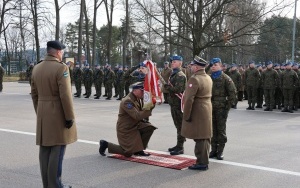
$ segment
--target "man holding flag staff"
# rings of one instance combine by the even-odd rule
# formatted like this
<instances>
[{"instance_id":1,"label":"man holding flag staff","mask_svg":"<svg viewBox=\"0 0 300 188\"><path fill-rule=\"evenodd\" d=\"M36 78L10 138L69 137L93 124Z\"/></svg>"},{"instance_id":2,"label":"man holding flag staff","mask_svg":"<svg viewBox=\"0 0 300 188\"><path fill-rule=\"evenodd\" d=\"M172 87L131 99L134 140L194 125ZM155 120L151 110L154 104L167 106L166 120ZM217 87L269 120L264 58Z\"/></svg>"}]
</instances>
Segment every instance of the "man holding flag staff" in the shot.
<instances>
[{"instance_id":1,"label":"man holding flag staff","mask_svg":"<svg viewBox=\"0 0 300 188\"><path fill-rule=\"evenodd\" d=\"M171 109L171 113L173 121L177 130L177 142L176 146L173 147L168 149L171 155L176 155L183 154L184 150L183 145L185 141L185 138L181 135L181 131L182 121L183 114L181 110L181 100L186 84L186 76L181 70L183 58L180 56L175 55L171 57L170 62L171 60L171 64L172 72L167 84L164 85L164 89L168 91L169 93L169 102L168 100Z\"/></svg>"}]
</instances>

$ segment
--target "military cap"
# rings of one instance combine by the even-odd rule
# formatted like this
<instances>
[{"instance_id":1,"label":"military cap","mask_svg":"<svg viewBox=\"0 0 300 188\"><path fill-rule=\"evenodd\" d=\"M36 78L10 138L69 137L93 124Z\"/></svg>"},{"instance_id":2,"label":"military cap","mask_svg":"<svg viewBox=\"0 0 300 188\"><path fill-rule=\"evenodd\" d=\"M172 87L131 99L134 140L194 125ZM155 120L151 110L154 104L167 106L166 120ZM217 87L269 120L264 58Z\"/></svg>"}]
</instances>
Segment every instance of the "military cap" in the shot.
<instances>
[{"instance_id":1,"label":"military cap","mask_svg":"<svg viewBox=\"0 0 300 188\"><path fill-rule=\"evenodd\" d=\"M121 65L119 65L118 68L123 68L123 66Z\"/></svg>"},{"instance_id":2,"label":"military cap","mask_svg":"<svg viewBox=\"0 0 300 188\"><path fill-rule=\"evenodd\" d=\"M171 61L176 60L183 61L183 60L182 56L175 55L170 58Z\"/></svg>"},{"instance_id":3,"label":"military cap","mask_svg":"<svg viewBox=\"0 0 300 188\"><path fill-rule=\"evenodd\" d=\"M295 63L294 62L293 67L299 66L297 63Z\"/></svg>"},{"instance_id":4,"label":"military cap","mask_svg":"<svg viewBox=\"0 0 300 188\"><path fill-rule=\"evenodd\" d=\"M277 63L273 65L275 66L273 67L278 67L280 65Z\"/></svg>"},{"instance_id":5,"label":"military cap","mask_svg":"<svg viewBox=\"0 0 300 188\"><path fill-rule=\"evenodd\" d=\"M192 65L196 65L194 64L201 66L206 66L207 62L203 59L196 55L194 58L194 60L189 64Z\"/></svg>"},{"instance_id":6,"label":"military cap","mask_svg":"<svg viewBox=\"0 0 300 188\"><path fill-rule=\"evenodd\" d=\"M236 64L232 64L231 67L237 67L237 65Z\"/></svg>"},{"instance_id":7,"label":"military cap","mask_svg":"<svg viewBox=\"0 0 300 188\"><path fill-rule=\"evenodd\" d=\"M221 59L219 58L214 58L210 61L210 65L211 63L212 65L216 63L221 63Z\"/></svg>"},{"instance_id":8,"label":"military cap","mask_svg":"<svg viewBox=\"0 0 300 188\"><path fill-rule=\"evenodd\" d=\"M167 61L165 62L163 63L165 64L169 64L169 62Z\"/></svg>"},{"instance_id":9,"label":"military cap","mask_svg":"<svg viewBox=\"0 0 300 188\"><path fill-rule=\"evenodd\" d=\"M47 47L53 48L57 50L62 50L66 48L66 46L60 42L58 41L48 41L47 43Z\"/></svg>"},{"instance_id":10,"label":"military cap","mask_svg":"<svg viewBox=\"0 0 300 188\"><path fill-rule=\"evenodd\" d=\"M251 64L255 64L255 62L254 61L250 61L247 63Z\"/></svg>"},{"instance_id":11,"label":"military cap","mask_svg":"<svg viewBox=\"0 0 300 188\"><path fill-rule=\"evenodd\" d=\"M255 66L258 68L259 67L263 67L261 66L263 65L259 64Z\"/></svg>"},{"instance_id":12,"label":"military cap","mask_svg":"<svg viewBox=\"0 0 300 188\"><path fill-rule=\"evenodd\" d=\"M75 66L76 65L80 65L80 62L76 62Z\"/></svg>"},{"instance_id":13,"label":"military cap","mask_svg":"<svg viewBox=\"0 0 300 188\"><path fill-rule=\"evenodd\" d=\"M272 61L269 61L265 64L268 65L273 64Z\"/></svg>"},{"instance_id":14,"label":"military cap","mask_svg":"<svg viewBox=\"0 0 300 188\"><path fill-rule=\"evenodd\" d=\"M89 63L86 63L85 66L89 66Z\"/></svg>"},{"instance_id":15,"label":"military cap","mask_svg":"<svg viewBox=\"0 0 300 188\"><path fill-rule=\"evenodd\" d=\"M139 89L144 90L144 86L143 82L139 82L132 84L131 88L132 86L132 89Z\"/></svg>"}]
</instances>

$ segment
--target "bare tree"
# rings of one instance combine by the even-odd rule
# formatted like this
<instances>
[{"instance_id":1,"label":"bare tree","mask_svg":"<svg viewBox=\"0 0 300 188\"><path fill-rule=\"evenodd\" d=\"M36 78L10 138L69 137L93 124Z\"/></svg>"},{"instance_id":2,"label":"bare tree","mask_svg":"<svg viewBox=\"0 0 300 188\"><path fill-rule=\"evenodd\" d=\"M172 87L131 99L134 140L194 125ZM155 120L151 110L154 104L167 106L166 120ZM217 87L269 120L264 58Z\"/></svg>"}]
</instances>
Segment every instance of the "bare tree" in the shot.
<instances>
[{"instance_id":1,"label":"bare tree","mask_svg":"<svg viewBox=\"0 0 300 188\"><path fill-rule=\"evenodd\" d=\"M94 11L93 24L93 28L92 35L93 33L92 41L93 39L92 48L92 64L95 64L96 62L96 39L97 23L96 25L97 19L97 13L98 9L101 5L103 2L103 0L101 0L99 3L99 0L94 0Z\"/></svg>"},{"instance_id":2,"label":"bare tree","mask_svg":"<svg viewBox=\"0 0 300 188\"><path fill-rule=\"evenodd\" d=\"M60 32L60 10L66 5L74 1L75 0L70 0L64 1L62 5L60 7L58 1L59 0L54 0L55 4L56 21L55 28L55 40L59 40Z\"/></svg>"},{"instance_id":3,"label":"bare tree","mask_svg":"<svg viewBox=\"0 0 300 188\"><path fill-rule=\"evenodd\" d=\"M108 38L111 39L112 35L112 27L113 13L115 0L111 0L109 5L108 0L104 0L105 8L106 8L106 12L108 24ZM108 40L107 49L107 62L110 63L112 62L110 62L111 56L111 52L112 40Z\"/></svg>"}]
</instances>

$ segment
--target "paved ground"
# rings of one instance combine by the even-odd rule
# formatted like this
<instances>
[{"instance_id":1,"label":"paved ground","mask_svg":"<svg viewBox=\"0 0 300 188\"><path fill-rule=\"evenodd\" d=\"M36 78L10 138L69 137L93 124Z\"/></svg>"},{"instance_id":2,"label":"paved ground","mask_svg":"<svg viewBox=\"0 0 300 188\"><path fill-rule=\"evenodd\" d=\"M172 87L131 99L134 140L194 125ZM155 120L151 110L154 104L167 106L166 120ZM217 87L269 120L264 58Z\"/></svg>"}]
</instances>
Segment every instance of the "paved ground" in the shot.
<instances>
[{"instance_id":1,"label":"paved ground","mask_svg":"<svg viewBox=\"0 0 300 188\"><path fill-rule=\"evenodd\" d=\"M119 102L115 100L107 101L103 99L97 100L80 98L82 99L74 99L75 109L77 120L79 141L67 147L63 168L63 179L65 183L70 184L75 188L89 188L116 187L129 188L140 187L144 188L155 187L188 187L261 188L272 188L276 187L293 188L300 187L300 113L282 113L277 110L270 112L265 112L261 110L245 111L247 105L245 101L238 104L238 109L230 111L227 127L228 142L225 149L225 161L210 160L209 171L202 172L187 170L175 170L103 157L98 154L98 139L106 139L112 142L117 142L115 126L117 120L118 106ZM4 89L0 96L0 188L38 188L42 187L38 161L38 148L35 144L35 115L30 96L30 88L28 84L20 83L4 83ZM169 106L164 104L156 107L150 121L158 127L149 143L149 150L165 151L175 144L176 132L170 116ZM185 155L193 156L194 141L188 140L185 145Z\"/></svg>"}]
</instances>

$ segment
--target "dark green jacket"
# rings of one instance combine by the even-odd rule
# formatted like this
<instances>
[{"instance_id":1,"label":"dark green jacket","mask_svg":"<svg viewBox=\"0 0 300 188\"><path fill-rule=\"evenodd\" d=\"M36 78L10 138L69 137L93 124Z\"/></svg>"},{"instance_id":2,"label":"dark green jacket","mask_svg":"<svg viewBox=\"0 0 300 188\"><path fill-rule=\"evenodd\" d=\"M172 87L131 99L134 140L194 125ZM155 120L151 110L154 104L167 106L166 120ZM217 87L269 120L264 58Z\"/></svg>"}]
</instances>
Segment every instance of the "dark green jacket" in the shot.
<instances>
[{"instance_id":1,"label":"dark green jacket","mask_svg":"<svg viewBox=\"0 0 300 188\"><path fill-rule=\"evenodd\" d=\"M264 89L275 89L276 87L279 83L279 77L278 72L273 69L269 69L267 68L262 74L261 78L262 80L262 84Z\"/></svg>"},{"instance_id":2,"label":"dark green jacket","mask_svg":"<svg viewBox=\"0 0 300 188\"><path fill-rule=\"evenodd\" d=\"M260 81L260 75L259 71L255 68L250 68L245 71L245 86L248 87L246 86L251 86L257 88L259 87Z\"/></svg>"},{"instance_id":3,"label":"dark green jacket","mask_svg":"<svg viewBox=\"0 0 300 188\"><path fill-rule=\"evenodd\" d=\"M282 74L281 81L281 87L284 89L294 89L295 87L298 83L298 77L296 72L295 71L286 69Z\"/></svg>"}]
</instances>

